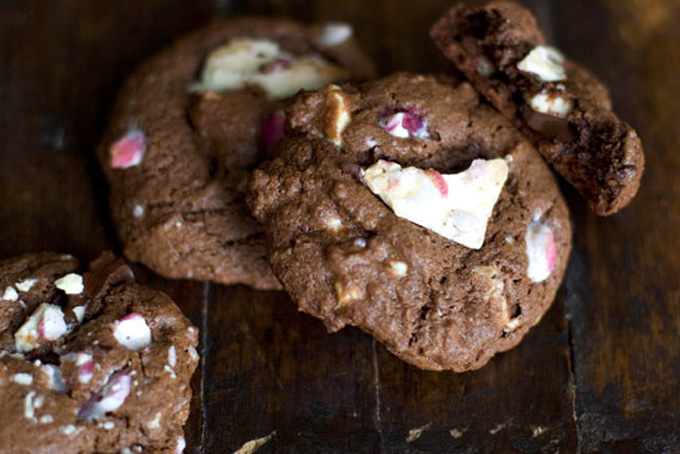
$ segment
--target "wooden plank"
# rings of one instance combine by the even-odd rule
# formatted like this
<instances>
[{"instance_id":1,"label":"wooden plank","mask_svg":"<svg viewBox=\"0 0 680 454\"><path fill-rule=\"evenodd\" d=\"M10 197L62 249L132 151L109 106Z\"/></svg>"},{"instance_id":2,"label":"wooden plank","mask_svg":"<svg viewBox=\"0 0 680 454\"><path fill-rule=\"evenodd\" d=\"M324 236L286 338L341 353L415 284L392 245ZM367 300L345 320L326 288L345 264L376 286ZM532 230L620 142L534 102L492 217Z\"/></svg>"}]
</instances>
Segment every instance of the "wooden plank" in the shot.
<instances>
[{"instance_id":1,"label":"wooden plank","mask_svg":"<svg viewBox=\"0 0 680 454\"><path fill-rule=\"evenodd\" d=\"M576 409L583 453L647 453L678 452L680 444L680 395L680 309L680 244L677 240L680 223L680 185L677 178L680 167L678 158L680 106L675 101L680 85L678 78L680 53L680 6L676 1L580 0L575 2L555 2L555 32L558 43L564 51L589 67L610 87L616 111L637 128L646 151L647 165L640 192L630 207L610 218L598 218L583 210L575 210L574 223L576 229L574 262L566 281L567 307L570 314L577 394Z\"/></svg>"},{"instance_id":2,"label":"wooden plank","mask_svg":"<svg viewBox=\"0 0 680 454\"><path fill-rule=\"evenodd\" d=\"M286 295L280 292L257 292L242 286L216 286L210 300L207 360L205 374L206 381L204 398L207 417L205 453L225 453L234 452L250 441L273 435L261 452L331 453L340 452L373 453L380 440L374 424L375 406L375 382L371 338L355 329L346 329L334 335L328 335L320 322L298 312Z\"/></svg>"}]
</instances>

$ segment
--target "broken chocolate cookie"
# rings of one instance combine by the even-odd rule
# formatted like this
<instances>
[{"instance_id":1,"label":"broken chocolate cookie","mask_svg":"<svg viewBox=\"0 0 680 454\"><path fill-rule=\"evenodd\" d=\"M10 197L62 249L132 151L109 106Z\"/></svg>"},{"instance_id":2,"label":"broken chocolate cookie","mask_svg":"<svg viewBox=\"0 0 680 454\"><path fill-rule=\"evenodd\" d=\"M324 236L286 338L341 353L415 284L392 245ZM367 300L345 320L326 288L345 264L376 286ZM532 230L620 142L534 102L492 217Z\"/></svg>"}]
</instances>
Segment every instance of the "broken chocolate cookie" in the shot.
<instances>
[{"instance_id":1,"label":"broken chocolate cookie","mask_svg":"<svg viewBox=\"0 0 680 454\"><path fill-rule=\"evenodd\" d=\"M135 283L132 273L122 260L106 253L92 263L89 270L80 275L76 261L72 256L38 252L0 261L0 410L3 422L0 426L0 452L25 453L124 453L146 452L179 454L184 450L183 426L188 416L191 391L189 382L199 360L196 348L199 333L168 296Z\"/></svg>"},{"instance_id":2,"label":"broken chocolate cookie","mask_svg":"<svg viewBox=\"0 0 680 454\"><path fill-rule=\"evenodd\" d=\"M451 8L431 29L431 36L443 52L488 100L530 138L547 161L584 196L595 213L602 215L612 214L627 205L637 192L644 167L644 157L640 141L635 131L611 111L611 102L606 88L590 73L575 63L566 59L559 50L547 44L531 13L519 5L509 2L493 2L481 7L459 4Z\"/></svg>"}]
</instances>

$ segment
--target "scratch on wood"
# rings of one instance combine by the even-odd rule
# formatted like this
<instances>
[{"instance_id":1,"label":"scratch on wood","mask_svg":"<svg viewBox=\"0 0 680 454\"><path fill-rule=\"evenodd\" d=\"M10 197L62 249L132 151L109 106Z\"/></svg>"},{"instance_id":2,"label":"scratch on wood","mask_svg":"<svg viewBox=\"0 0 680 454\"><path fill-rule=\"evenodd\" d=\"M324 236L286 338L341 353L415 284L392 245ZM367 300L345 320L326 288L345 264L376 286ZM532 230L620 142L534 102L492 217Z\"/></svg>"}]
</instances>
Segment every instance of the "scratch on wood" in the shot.
<instances>
[{"instance_id":1,"label":"scratch on wood","mask_svg":"<svg viewBox=\"0 0 680 454\"><path fill-rule=\"evenodd\" d=\"M468 430L468 427L464 427L466 428L459 429L455 428L450 431L451 436L455 439L458 439L462 437L464 433Z\"/></svg>"},{"instance_id":2,"label":"scratch on wood","mask_svg":"<svg viewBox=\"0 0 680 454\"><path fill-rule=\"evenodd\" d=\"M374 382L375 401L376 409L375 411L376 425L379 435L380 443L380 452L382 452L383 442L383 436L381 416L380 387L380 375L378 359L377 352L377 341L374 339L372 339L372 350L374 374L375 377Z\"/></svg>"},{"instance_id":3,"label":"scratch on wood","mask_svg":"<svg viewBox=\"0 0 680 454\"><path fill-rule=\"evenodd\" d=\"M276 431L272 431L270 434L264 437L246 442L241 448L232 454L253 454L257 452L260 448L270 441L270 440L276 433Z\"/></svg>"},{"instance_id":4,"label":"scratch on wood","mask_svg":"<svg viewBox=\"0 0 680 454\"><path fill-rule=\"evenodd\" d=\"M489 430L490 435L494 435L503 430L511 423L512 419L513 418L511 418L506 421Z\"/></svg>"},{"instance_id":5,"label":"scratch on wood","mask_svg":"<svg viewBox=\"0 0 680 454\"><path fill-rule=\"evenodd\" d=\"M413 442L420 438L425 431L429 429L432 425L432 421L420 427L409 430L409 433L407 439L406 437L406 442L409 443Z\"/></svg>"},{"instance_id":6,"label":"scratch on wood","mask_svg":"<svg viewBox=\"0 0 680 454\"><path fill-rule=\"evenodd\" d=\"M547 431L547 428L543 426L531 426L532 432L532 438L535 438L541 435Z\"/></svg>"}]
</instances>

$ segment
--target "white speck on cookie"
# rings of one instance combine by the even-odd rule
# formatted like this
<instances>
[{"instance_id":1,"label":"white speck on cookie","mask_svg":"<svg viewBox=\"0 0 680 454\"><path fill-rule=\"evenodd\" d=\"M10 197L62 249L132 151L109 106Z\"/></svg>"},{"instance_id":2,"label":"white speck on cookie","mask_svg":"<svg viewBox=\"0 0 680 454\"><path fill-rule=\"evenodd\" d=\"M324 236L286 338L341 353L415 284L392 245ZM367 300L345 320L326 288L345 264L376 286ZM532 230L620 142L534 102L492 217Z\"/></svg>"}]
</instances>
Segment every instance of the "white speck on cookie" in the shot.
<instances>
[{"instance_id":1,"label":"white speck on cookie","mask_svg":"<svg viewBox=\"0 0 680 454\"><path fill-rule=\"evenodd\" d=\"M173 369L169 365L165 365L164 368L164 370L170 374L171 378L175 379L176 377L176 375Z\"/></svg>"},{"instance_id":2,"label":"white speck on cookie","mask_svg":"<svg viewBox=\"0 0 680 454\"><path fill-rule=\"evenodd\" d=\"M59 306L46 303L42 303L19 329L14 335L16 348L21 352L27 352L33 350L38 344L40 340L56 340L68 331L64 318L64 314Z\"/></svg>"},{"instance_id":3,"label":"white speck on cookie","mask_svg":"<svg viewBox=\"0 0 680 454\"><path fill-rule=\"evenodd\" d=\"M41 424L46 424L51 423L54 421L52 416L48 414L44 415L39 419L39 421Z\"/></svg>"},{"instance_id":4,"label":"white speck on cookie","mask_svg":"<svg viewBox=\"0 0 680 454\"><path fill-rule=\"evenodd\" d=\"M162 415L161 412L157 412L154 417L154 418L148 421L147 426L148 428L152 429L156 429L160 428L161 424L160 425Z\"/></svg>"},{"instance_id":5,"label":"white speck on cookie","mask_svg":"<svg viewBox=\"0 0 680 454\"><path fill-rule=\"evenodd\" d=\"M485 77L489 77L496 72L496 70L492 62L484 55L480 55L478 58L478 62L477 69L478 73Z\"/></svg>"},{"instance_id":6,"label":"white speck on cookie","mask_svg":"<svg viewBox=\"0 0 680 454\"><path fill-rule=\"evenodd\" d=\"M77 432L77 428L76 426L72 424L68 424L68 425L63 426L60 430L63 434L68 436L73 434Z\"/></svg>"},{"instance_id":7,"label":"white speck on cookie","mask_svg":"<svg viewBox=\"0 0 680 454\"><path fill-rule=\"evenodd\" d=\"M326 229L334 233L338 233L344 229L344 226L341 220L337 217L331 217L325 220Z\"/></svg>"},{"instance_id":8,"label":"white speck on cookie","mask_svg":"<svg viewBox=\"0 0 680 454\"><path fill-rule=\"evenodd\" d=\"M172 367L174 368L177 362L177 358L176 349L174 345L168 348L168 364Z\"/></svg>"},{"instance_id":9,"label":"white speck on cookie","mask_svg":"<svg viewBox=\"0 0 680 454\"><path fill-rule=\"evenodd\" d=\"M46 375L48 387L53 390L64 393L68 392L68 388L64 380L60 369L56 365L48 364L40 366L42 372Z\"/></svg>"},{"instance_id":10,"label":"white speck on cookie","mask_svg":"<svg viewBox=\"0 0 680 454\"><path fill-rule=\"evenodd\" d=\"M11 286L7 286L3 294L2 299L6 301L17 301L19 297L19 295L17 291Z\"/></svg>"},{"instance_id":11,"label":"white speck on cookie","mask_svg":"<svg viewBox=\"0 0 680 454\"><path fill-rule=\"evenodd\" d=\"M143 216L145 211L143 206L139 205L140 204L135 204L133 208L132 213L134 218L139 218Z\"/></svg>"},{"instance_id":12,"label":"white speck on cookie","mask_svg":"<svg viewBox=\"0 0 680 454\"><path fill-rule=\"evenodd\" d=\"M292 96L301 89L316 90L332 82L349 78L346 70L315 55L297 56L282 50L276 42L259 39L239 38L215 49L208 55L201 74L201 81L191 85L188 90L196 92L212 91L219 92L238 90L251 86L257 86L265 92L270 100L281 100Z\"/></svg>"},{"instance_id":13,"label":"white speck on cookie","mask_svg":"<svg viewBox=\"0 0 680 454\"><path fill-rule=\"evenodd\" d=\"M349 24L340 22L329 22L323 25L319 38L319 45L323 47L330 47L341 44L351 37L353 33L353 29Z\"/></svg>"},{"instance_id":14,"label":"white speck on cookie","mask_svg":"<svg viewBox=\"0 0 680 454\"><path fill-rule=\"evenodd\" d=\"M382 160L362 171L363 178L370 190L387 204L397 216L431 230L468 248L479 249L483 244L488 220L499 197L508 175L508 167L505 159L489 160L475 159L466 171L457 174L443 175L433 170L424 170L414 167L403 168L398 164Z\"/></svg>"},{"instance_id":15,"label":"white speck on cookie","mask_svg":"<svg viewBox=\"0 0 680 454\"><path fill-rule=\"evenodd\" d=\"M24 400L24 418L35 421L35 408L33 399L36 394L36 391L29 391Z\"/></svg>"},{"instance_id":16,"label":"white speck on cookie","mask_svg":"<svg viewBox=\"0 0 680 454\"><path fill-rule=\"evenodd\" d=\"M550 276L556 263L557 251L553 233L549 226L540 221L540 216L535 216L528 226L525 238L527 248L526 252L528 259L527 276L535 283L542 282Z\"/></svg>"},{"instance_id":17,"label":"white speck on cookie","mask_svg":"<svg viewBox=\"0 0 680 454\"><path fill-rule=\"evenodd\" d=\"M138 351L151 344L151 331L143 316L139 313L130 313L114 323L113 334L118 342L130 350Z\"/></svg>"},{"instance_id":18,"label":"white speck on cookie","mask_svg":"<svg viewBox=\"0 0 680 454\"><path fill-rule=\"evenodd\" d=\"M56 280L55 283L56 287L62 290L67 294L76 295L81 294L84 288L83 283L83 279L81 275L74 273L70 273Z\"/></svg>"},{"instance_id":19,"label":"white speck on cookie","mask_svg":"<svg viewBox=\"0 0 680 454\"><path fill-rule=\"evenodd\" d=\"M554 82L566 79L566 73L563 66L564 60L563 54L556 48L549 46L538 46L533 49L519 62L517 66L519 70L537 75L543 82Z\"/></svg>"},{"instance_id":20,"label":"white speck on cookie","mask_svg":"<svg viewBox=\"0 0 680 454\"><path fill-rule=\"evenodd\" d=\"M16 383L21 385L28 386L32 384L33 382L33 377L31 374L27 373L17 373L12 376L11 380Z\"/></svg>"},{"instance_id":21,"label":"white speck on cookie","mask_svg":"<svg viewBox=\"0 0 680 454\"><path fill-rule=\"evenodd\" d=\"M119 372L112 376L99 392L92 396L81 408L78 413L78 419L90 422L101 418L108 413L117 410L125 402L130 390L131 378L129 374L124 372Z\"/></svg>"},{"instance_id":22,"label":"white speck on cookie","mask_svg":"<svg viewBox=\"0 0 680 454\"><path fill-rule=\"evenodd\" d=\"M34 278L28 278L15 283L15 287L20 291L24 293L29 292L34 285L38 282L38 279Z\"/></svg>"}]
</instances>

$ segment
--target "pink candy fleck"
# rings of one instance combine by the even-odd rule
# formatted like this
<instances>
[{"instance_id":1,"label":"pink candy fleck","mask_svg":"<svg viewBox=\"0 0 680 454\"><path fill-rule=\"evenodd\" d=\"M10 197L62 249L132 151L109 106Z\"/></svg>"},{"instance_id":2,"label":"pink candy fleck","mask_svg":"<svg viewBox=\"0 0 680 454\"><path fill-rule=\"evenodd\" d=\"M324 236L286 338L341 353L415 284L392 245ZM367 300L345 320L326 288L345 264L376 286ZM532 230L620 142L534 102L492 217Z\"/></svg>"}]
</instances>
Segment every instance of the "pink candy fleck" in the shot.
<instances>
[{"instance_id":1,"label":"pink candy fleck","mask_svg":"<svg viewBox=\"0 0 680 454\"><path fill-rule=\"evenodd\" d=\"M379 120L381 127L394 136L402 138L415 137L423 139L429 136L426 123L422 117L412 109L406 108L399 108L380 115Z\"/></svg>"},{"instance_id":2,"label":"pink candy fleck","mask_svg":"<svg viewBox=\"0 0 680 454\"><path fill-rule=\"evenodd\" d=\"M552 273L556 262L557 254L557 250L552 231L549 229L545 232L546 238L546 245L545 247L546 261L549 273Z\"/></svg>"},{"instance_id":3,"label":"pink candy fleck","mask_svg":"<svg viewBox=\"0 0 680 454\"><path fill-rule=\"evenodd\" d=\"M130 131L124 136L112 145L110 149L110 165L112 168L123 169L138 165L141 162L146 149L146 137L142 131L134 129Z\"/></svg>"},{"instance_id":4,"label":"pink candy fleck","mask_svg":"<svg viewBox=\"0 0 680 454\"><path fill-rule=\"evenodd\" d=\"M78 369L78 378L80 382L85 383L89 382L92 378L94 373L94 368L95 364L93 360L89 360Z\"/></svg>"},{"instance_id":5,"label":"pink candy fleck","mask_svg":"<svg viewBox=\"0 0 680 454\"><path fill-rule=\"evenodd\" d=\"M261 132L262 138L266 146L273 146L285 137L284 123L286 117L284 112L280 110L274 110L265 119L262 124Z\"/></svg>"},{"instance_id":6,"label":"pink candy fleck","mask_svg":"<svg viewBox=\"0 0 680 454\"><path fill-rule=\"evenodd\" d=\"M285 69L289 68L292 64L291 60L283 59L278 59L266 64L265 64L260 67L260 71L264 73L271 73L279 71Z\"/></svg>"},{"instance_id":7,"label":"pink candy fleck","mask_svg":"<svg viewBox=\"0 0 680 454\"><path fill-rule=\"evenodd\" d=\"M425 173L439 191L442 198L447 197L448 193L448 184L440 173L433 169L425 170Z\"/></svg>"},{"instance_id":8,"label":"pink candy fleck","mask_svg":"<svg viewBox=\"0 0 680 454\"><path fill-rule=\"evenodd\" d=\"M124 403L130 391L131 385L131 377L128 373L120 372L112 376L104 386L83 405L78 413L78 418L90 422L101 418L108 413L116 410Z\"/></svg>"}]
</instances>

